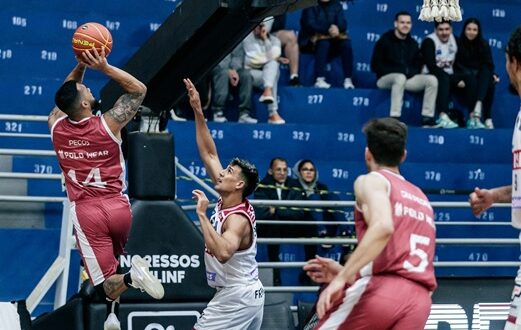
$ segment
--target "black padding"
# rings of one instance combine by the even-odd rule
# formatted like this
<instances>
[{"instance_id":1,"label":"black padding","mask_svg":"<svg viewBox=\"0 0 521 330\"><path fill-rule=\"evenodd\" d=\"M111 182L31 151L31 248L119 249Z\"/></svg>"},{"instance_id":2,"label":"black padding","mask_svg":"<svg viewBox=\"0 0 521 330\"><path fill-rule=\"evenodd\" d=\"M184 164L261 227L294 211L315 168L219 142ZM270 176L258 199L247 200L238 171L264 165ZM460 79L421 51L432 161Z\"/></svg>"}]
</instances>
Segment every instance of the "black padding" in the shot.
<instances>
[{"instance_id":1,"label":"black padding","mask_svg":"<svg viewBox=\"0 0 521 330\"><path fill-rule=\"evenodd\" d=\"M17 310L20 320L20 324L21 330L30 330L32 329L32 325L31 318L29 311L27 310L26 301L24 300L18 300L20 301L16 301L17 305Z\"/></svg>"},{"instance_id":2,"label":"black padding","mask_svg":"<svg viewBox=\"0 0 521 330\"><path fill-rule=\"evenodd\" d=\"M175 177L174 144L172 134L158 133L149 133L133 132L128 135L129 152L128 163L128 169L129 187L128 192L130 197L134 198L147 200L154 199L166 200L175 198Z\"/></svg>"},{"instance_id":3,"label":"black padding","mask_svg":"<svg viewBox=\"0 0 521 330\"><path fill-rule=\"evenodd\" d=\"M69 301L63 306L52 312L44 314L33 320L32 329L35 330L46 330L67 329L82 330L84 329L83 314L84 309L83 306L83 302L81 298L74 298ZM101 329L104 327L100 327L97 329Z\"/></svg>"},{"instance_id":4,"label":"black padding","mask_svg":"<svg viewBox=\"0 0 521 330\"><path fill-rule=\"evenodd\" d=\"M165 290L165 297L160 301L181 302L209 301L215 292L207 286L204 259L204 242L202 234L188 217L177 203L173 201L154 201L132 200L133 223L126 249L129 254L120 256L120 264L125 273L130 267L131 256L138 254L151 262L151 271L157 272L159 278L162 279ZM155 300L139 290L129 289L122 296L122 305L130 300L134 301L141 300L153 301Z\"/></svg>"}]
</instances>

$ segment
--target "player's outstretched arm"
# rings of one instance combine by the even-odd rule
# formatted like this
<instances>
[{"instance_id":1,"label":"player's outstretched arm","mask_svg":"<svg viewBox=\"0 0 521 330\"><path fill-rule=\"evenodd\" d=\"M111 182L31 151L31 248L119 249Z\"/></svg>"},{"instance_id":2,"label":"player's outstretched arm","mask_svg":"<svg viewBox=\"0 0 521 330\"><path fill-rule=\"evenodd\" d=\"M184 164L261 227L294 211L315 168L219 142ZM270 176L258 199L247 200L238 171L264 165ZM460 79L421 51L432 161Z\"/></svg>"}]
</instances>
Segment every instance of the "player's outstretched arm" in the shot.
<instances>
[{"instance_id":1,"label":"player's outstretched arm","mask_svg":"<svg viewBox=\"0 0 521 330\"><path fill-rule=\"evenodd\" d=\"M146 94L146 86L136 78L130 74L108 63L103 48L99 54L95 48L91 50L84 51L82 60L89 68L100 71L115 81L123 88L126 93L121 96L115 103L112 109L106 112L103 116L112 132L118 137L122 128L134 117Z\"/></svg>"},{"instance_id":2,"label":"player's outstretched arm","mask_svg":"<svg viewBox=\"0 0 521 330\"><path fill-rule=\"evenodd\" d=\"M512 186L504 186L491 189L481 189L477 187L474 190L469 196L469 201L473 214L477 216L489 208L490 208L493 203L504 203L511 202L512 196Z\"/></svg>"},{"instance_id":3,"label":"player's outstretched arm","mask_svg":"<svg viewBox=\"0 0 521 330\"><path fill-rule=\"evenodd\" d=\"M87 66L78 59L78 63L72 71L68 75L63 82L71 81L69 80L75 80L81 83L83 80L84 74ZM56 105L51 111L48 116L48 125L50 129L59 118L66 116L66 114L59 109Z\"/></svg>"},{"instance_id":4,"label":"player's outstretched arm","mask_svg":"<svg viewBox=\"0 0 521 330\"><path fill-rule=\"evenodd\" d=\"M317 255L315 258L308 260L303 267L303 269L306 273L314 282L319 283L330 283L338 274L343 268L338 262L332 259L328 258L321 257Z\"/></svg>"},{"instance_id":5,"label":"player's outstretched arm","mask_svg":"<svg viewBox=\"0 0 521 330\"><path fill-rule=\"evenodd\" d=\"M197 201L197 214L200 221L202 231L207 249L214 255L219 262L224 263L228 261L235 253L239 248L243 239L244 239L251 229L248 219L243 216L236 214L230 215L224 225L223 234L219 235L212 226L206 214L206 212L209 202L204 192L197 190L193 190L194 197Z\"/></svg>"},{"instance_id":6,"label":"player's outstretched arm","mask_svg":"<svg viewBox=\"0 0 521 330\"><path fill-rule=\"evenodd\" d=\"M394 226L392 218L392 210L387 190L387 183L383 178L373 175L362 175L355 182L355 192L357 204L362 210L366 222L368 226L366 233L338 275L321 294L317 306L317 310L319 317L323 317L327 310L331 308L333 302L341 295L346 283L354 283L357 273L366 265L373 260L383 251L394 231Z\"/></svg>"},{"instance_id":7,"label":"player's outstretched arm","mask_svg":"<svg viewBox=\"0 0 521 330\"><path fill-rule=\"evenodd\" d=\"M214 141L209 132L204 116L198 91L190 79L183 79L189 97L189 101L195 115L196 135L196 140L200 156L210 177L214 183L216 183L220 173L223 169L222 165L218 157L216 146Z\"/></svg>"}]
</instances>

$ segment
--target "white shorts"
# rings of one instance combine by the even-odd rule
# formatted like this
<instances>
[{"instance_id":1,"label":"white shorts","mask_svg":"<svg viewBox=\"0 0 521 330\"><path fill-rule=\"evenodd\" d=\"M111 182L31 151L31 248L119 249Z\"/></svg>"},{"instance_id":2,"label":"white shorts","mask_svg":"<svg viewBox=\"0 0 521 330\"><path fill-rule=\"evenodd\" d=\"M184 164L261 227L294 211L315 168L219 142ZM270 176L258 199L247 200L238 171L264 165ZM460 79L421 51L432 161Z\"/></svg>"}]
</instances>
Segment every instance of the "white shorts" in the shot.
<instances>
[{"instance_id":1,"label":"white shorts","mask_svg":"<svg viewBox=\"0 0 521 330\"><path fill-rule=\"evenodd\" d=\"M257 282L249 285L219 288L211 301L210 301L194 326L195 330L218 330L222 329L231 330L256 330L260 329L262 323L264 302L264 289L261 282L258 279Z\"/></svg>"}]
</instances>

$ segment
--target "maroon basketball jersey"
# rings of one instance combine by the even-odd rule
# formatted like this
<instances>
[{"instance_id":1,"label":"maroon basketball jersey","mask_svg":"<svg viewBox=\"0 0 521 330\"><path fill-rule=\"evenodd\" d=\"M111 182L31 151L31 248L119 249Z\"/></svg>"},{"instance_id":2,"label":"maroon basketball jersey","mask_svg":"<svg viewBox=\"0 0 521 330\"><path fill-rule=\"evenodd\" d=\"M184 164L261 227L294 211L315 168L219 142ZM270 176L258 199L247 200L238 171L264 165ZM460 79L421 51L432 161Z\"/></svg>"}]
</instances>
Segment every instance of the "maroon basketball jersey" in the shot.
<instances>
[{"instance_id":1,"label":"maroon basketball jersey","mask_svg":"<svg viewBox=\"0 0 521 330\"><path fill-rule=\"evenodd\" d=\"M116 196L121 195L125 187L125 164L119 141L110 130L103 117L92 116L75 123L67 117L57 120L51 129L51 136L54 148L58 157L59 163L64 176L69 200L75 201L87 198Z\"/></svg>"},{"instance_id":2,"label":"maroon basketball jersey","mask_svg":"<svg viewBox=\"0 0 521 330\"><path fill-rule=\"evenodd\" d=\"M416 282L433 291L437 286L434 272L433 261L435 253L435 235L436 231L434 223L433 211L426 196L419 188L407 181L403 177L388 170L381 170L368 175L382 175L389 183L389 195L393 213L394 233L384 249L374 261L360 271L361 276L380 273L396 274ZM360 241L363 237L367 229L367 225L360 210L355 207L355 223L357 236Z\"/></svg>"}]
</instances>

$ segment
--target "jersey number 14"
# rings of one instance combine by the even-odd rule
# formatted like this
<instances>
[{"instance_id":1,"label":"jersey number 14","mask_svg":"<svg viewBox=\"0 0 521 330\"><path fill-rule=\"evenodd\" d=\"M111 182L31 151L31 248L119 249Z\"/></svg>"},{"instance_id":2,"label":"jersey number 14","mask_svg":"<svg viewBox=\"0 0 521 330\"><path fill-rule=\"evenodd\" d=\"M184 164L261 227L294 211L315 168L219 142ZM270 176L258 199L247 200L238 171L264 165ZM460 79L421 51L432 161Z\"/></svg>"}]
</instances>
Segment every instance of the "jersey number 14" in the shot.
<instances>
[{"instance_id":1,"label":"jersey number 14","mask_svg":"<svg viewBox=\"0 0 521 330\"><path fill-rule=\"evenodd\" d=\"M81 186L88 187L105 188L106 186L106 182L102 181L101 177L100 170L99 168L92 168L88 175L87 176L82 182L78 181L75 170L69 170L67 174L70 179Z\"/></svg>"}]
</instances>

